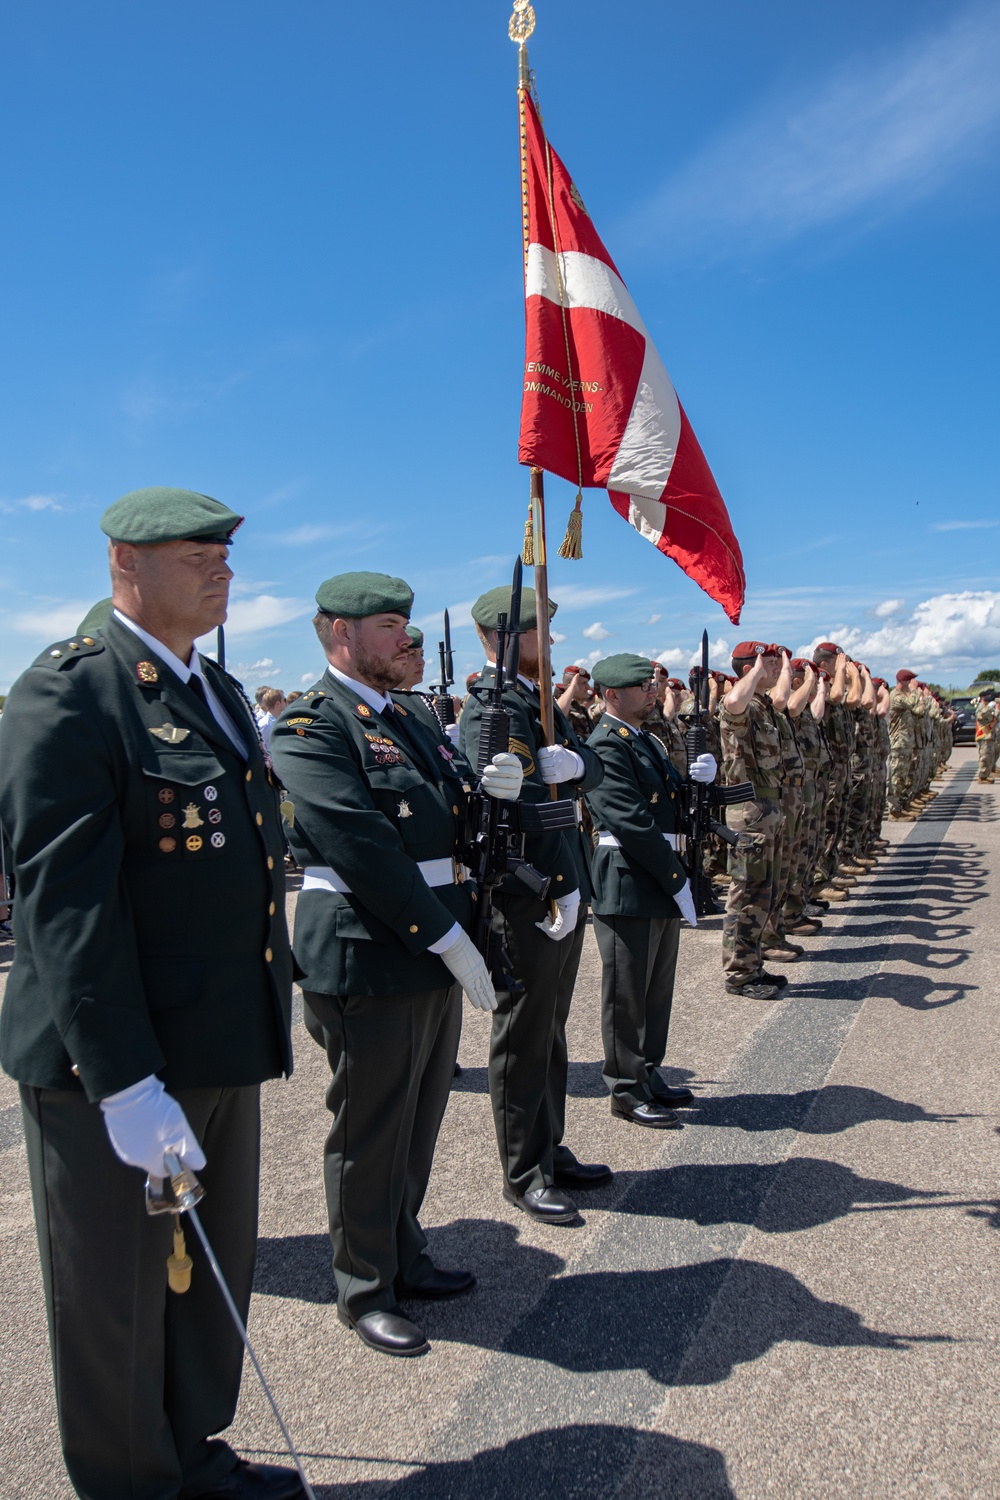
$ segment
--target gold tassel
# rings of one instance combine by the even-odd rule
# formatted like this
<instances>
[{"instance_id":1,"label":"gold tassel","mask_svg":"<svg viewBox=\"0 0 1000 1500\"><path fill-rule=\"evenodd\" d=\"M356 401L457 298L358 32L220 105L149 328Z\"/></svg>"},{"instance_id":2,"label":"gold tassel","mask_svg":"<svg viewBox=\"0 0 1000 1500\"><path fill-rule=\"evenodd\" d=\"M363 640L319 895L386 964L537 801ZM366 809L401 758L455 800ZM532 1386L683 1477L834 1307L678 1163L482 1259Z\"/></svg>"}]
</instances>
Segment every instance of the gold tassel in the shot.
<instances>
[{"instance_id":1,"label":"gold tassel","mask_svg":"<svg viewBox=\"0 0 1000 1500\"><path fill-rule=\"evenodd\" d=\"M168 1282L171 1291L178 1294L185 1294L190 1288L193 1263L187 1253L184 1235L178 1218L174 1228L173 1239L173 1253L167 1260Z\"/></svg>"},{"instance_id":2,"label":"gold tassel","mask_svg":"<svg viewBox=\"0 0 1000 1500\"><path fill-rule=\"evenodd\" d=\"M565 559L578 560L582 558L582 493L578 490L574 509L570 514L564 539L558 551L558 555Z\"/></svg>"},{"instance_id":3,"label":"gold tassel","mask_svg":"<svg viewBox=\"0 0 1000 1500\"><path fill-rule=\"evenodd\" d=\"M530 506L524 528L524 537L521 557L522 563L526 566L534 566L534 560L532 512Z\"/></svg>"}]
</instances>

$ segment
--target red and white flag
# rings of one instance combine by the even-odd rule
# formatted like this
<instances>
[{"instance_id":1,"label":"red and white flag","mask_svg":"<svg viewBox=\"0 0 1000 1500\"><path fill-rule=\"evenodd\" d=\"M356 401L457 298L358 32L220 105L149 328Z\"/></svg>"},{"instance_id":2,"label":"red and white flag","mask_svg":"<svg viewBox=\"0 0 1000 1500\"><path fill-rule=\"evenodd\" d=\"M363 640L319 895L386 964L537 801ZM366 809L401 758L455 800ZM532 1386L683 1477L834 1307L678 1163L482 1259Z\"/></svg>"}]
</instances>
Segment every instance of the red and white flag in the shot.
<instances>
[{"instance_id":1,"label":"red and white flag","mask_svg":"<svg viewBox=\"0 0 1000 1500\"><path fill-rule=\"evenodd\" d=\"M518 461L553 473L581 486L607 488L612 505L631 525L686 572L738 623L746 589L741 552L715 480L648 332L563 163L547 143L535 106L524 90L523 126L526 134L526 352Z\"/></svg>"}]
</instances>

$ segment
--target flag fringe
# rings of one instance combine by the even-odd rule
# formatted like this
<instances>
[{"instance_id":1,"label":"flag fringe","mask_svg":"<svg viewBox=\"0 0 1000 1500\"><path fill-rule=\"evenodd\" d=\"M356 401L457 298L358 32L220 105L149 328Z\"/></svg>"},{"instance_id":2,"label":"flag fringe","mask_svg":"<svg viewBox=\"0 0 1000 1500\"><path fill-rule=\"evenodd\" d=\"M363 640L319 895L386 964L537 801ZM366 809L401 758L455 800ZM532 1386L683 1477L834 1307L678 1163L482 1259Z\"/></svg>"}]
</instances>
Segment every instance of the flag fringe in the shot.
<instances>
[{"instance_id":1,"label":"flag fringe","mask_svg":"<svg viewBox=\"0 0 1000 1500\"><path fill-rule=\"evenodd\" d=\"M565 536L561 545L558 550L558 555L565 559L578 560L582 559L582 493L578 489L575 506L569 517Z\"/></svg>"},{"instance_id":2,"label":"flag fringe","mask_svg":"<svg viewBox=\"0 0 1000 1500\"><path fill-rule=\"evenodd\" d=\"M534 553L532 512L530 506L524 528L524 535L521 558L524 566L534 566L535 560Z\"/></svg>"}]
</instances>

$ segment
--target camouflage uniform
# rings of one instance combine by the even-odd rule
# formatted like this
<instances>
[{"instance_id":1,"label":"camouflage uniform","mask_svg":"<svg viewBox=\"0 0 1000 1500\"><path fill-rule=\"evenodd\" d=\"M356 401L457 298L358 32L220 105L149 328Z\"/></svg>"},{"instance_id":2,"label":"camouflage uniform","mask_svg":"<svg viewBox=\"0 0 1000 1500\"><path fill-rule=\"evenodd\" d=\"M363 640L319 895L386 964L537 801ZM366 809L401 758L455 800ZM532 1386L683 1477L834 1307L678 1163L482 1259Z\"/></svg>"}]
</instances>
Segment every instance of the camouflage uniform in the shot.
<instances>
[{"instance_id":1,"label":"camouflage uniform","mask_svg":"<svg viewBox=\"0 0 1000 1500\"><path fill-rule=\"evenodd\" d=\"M758 847L746 853L731 851L729 860L730 884L723 927L723 966L728 979L742 985L758 979L762 972L762 936L776 902L781 876L783 828L781 789L784 777L782 745L773 705L767 697L756 693L742 714L732 714L722 702L719 715L724 768L723 781L729 785L750 779L755 789L755 800L728 808L728 825L735 831L760 835Z\"/></svg>"},{"instance_id":2,"label":"camouflage uniform","mask_svg":"<svg viewBox=\"0 0 1000 1500\"><path fill-rule=\"evenodd\" d=\"M868 838L869 847L880 836L882 823L885 812L888 782L889 759L891 751L891 742L887 715L875 714L876 734L876 756L874 782L875 783L870 812L870 824Z\"/></svg>"},{"instance_id":3,"label":"camouflage uniform","mask_svg":"<svg viewBox=\"0 0 1000 1500\"><path fill-rule=\"evenodd\" d=\"M824 724L827 744L831 755L831 763L821 848L818 864L818 873L824 882L831 880L837 873L849 807L849 797L854 729L851 711L844 703L834 704L827 702Z\"/></svg>"},{"instance_id":4,"label":"camouflage uniform","mask_svg":"<svg viewBox=\"0 0 1000 1500\"><path fill-rule=\"evenodd\" d=\"M820 843L821 815L825 808L831 759L822 726L813 716L808 704L795 724L795 735L803 765L803 805L800 836L784 906L784 920L793 925L802 917L805 905L810 901Z\"/></svg>"},{"instance_id":5,"label":"camouflage uniform","mask_svg":"<svg viewBox=\"0 0 1000 1500\"><path fill-rule=\"evenodd\" d=\"M997 737L998 729L996 700L988 703L979 698L976 708L976 743L978 754L978 776L980 780L987 780L992 776L997 761Z\"/></svg>"},{"instance_id":6,"label":"camouflage uniform","mask_svg":"<svg viewBox=\"0 0 1000 1500\"><path fill-rule=\"evenodd\" d=\"M687 759L685 730L679 720L666 718L661 704L657 702L648 718L642 725L643 730L659 739L666 751L669 759L682 778L687 778Z\"/></svg>"},{"instance_id":7,"label":"camouflage uniform","mask_svg":"<svg viewBox=\"0 0 1000 1500\"><path fill-rule=\"evenodd\" d=\"M788 947L784 909L790 893L801 850L804 806L804 760L798 743L796 726L788 712L774 707L774 716L780 738L784 778L781 790L781 808L783 819L783 835L780 876L777 881L775 902L763 933L761 942L763 950Z\"/></svg>"},{"instance_id":8,"label":"camouflage uniform","mask_svg":"<svg viewBox=\"0 0 1000 1500\"><path fill-rule=\"evenodd\" d=\"M913 795L916 751L916 738L910 694L898 685L890 691L889 725L890 746L889 795L890 812L898 816L906 809Z\"/></svg>"},{"instance_id":9,"label":"camouflage uniform","mask_svg":"<svg viewBox=\"0 0 1000 1500\"><path fill-rule=\"evenodd\" d=\"M863 705L851 710L854 727L854 737L851 761L851 781L848 791L848 808L843 847L844 858L866 854L871 815L877 734L873 714Z\"/></svg>"},{"instance_id":10,"label":"camouflage uniform","mask_svg":"<svg viewBox=\"0 0 1000 1500\"><path fill-rule=\"evenodd\" d=\"M586 707L579 700L574 700L567 711L566 716L571 726L580 739L585 742L593 731L594 723L588 714Z\"/></svg>"}]
</instances>

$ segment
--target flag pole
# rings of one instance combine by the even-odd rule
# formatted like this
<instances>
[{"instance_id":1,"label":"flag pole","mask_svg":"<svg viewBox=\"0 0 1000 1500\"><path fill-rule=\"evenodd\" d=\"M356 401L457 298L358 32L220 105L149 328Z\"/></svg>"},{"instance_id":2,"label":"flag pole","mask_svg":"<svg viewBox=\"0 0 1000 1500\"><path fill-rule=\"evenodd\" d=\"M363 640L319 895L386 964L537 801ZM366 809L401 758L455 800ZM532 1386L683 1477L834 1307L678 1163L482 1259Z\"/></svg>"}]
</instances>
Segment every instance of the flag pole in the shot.
<instances>
[{"instance_id":1,"label":"flag pole","mask_svg":"<svg viewBox=\"0 0 1000 1500\"><path fill-rule=\"evenodd\" d=\"M531 467L529 489L531 548L534 576L538 641L539 698L544 743L551 745L555 740L554 710L549 633L549 611L543 469ZM536 15L530 0L513 0L514 10L509 22L508 35L518 46L518 95L523 251L526 269L530 230L527 164L527 135L525 113L526 96L531 86L531 79L526 42L535 29ZM559 794L554 784L549 791L554 800Z\"/></svg>"}]
</instances>

